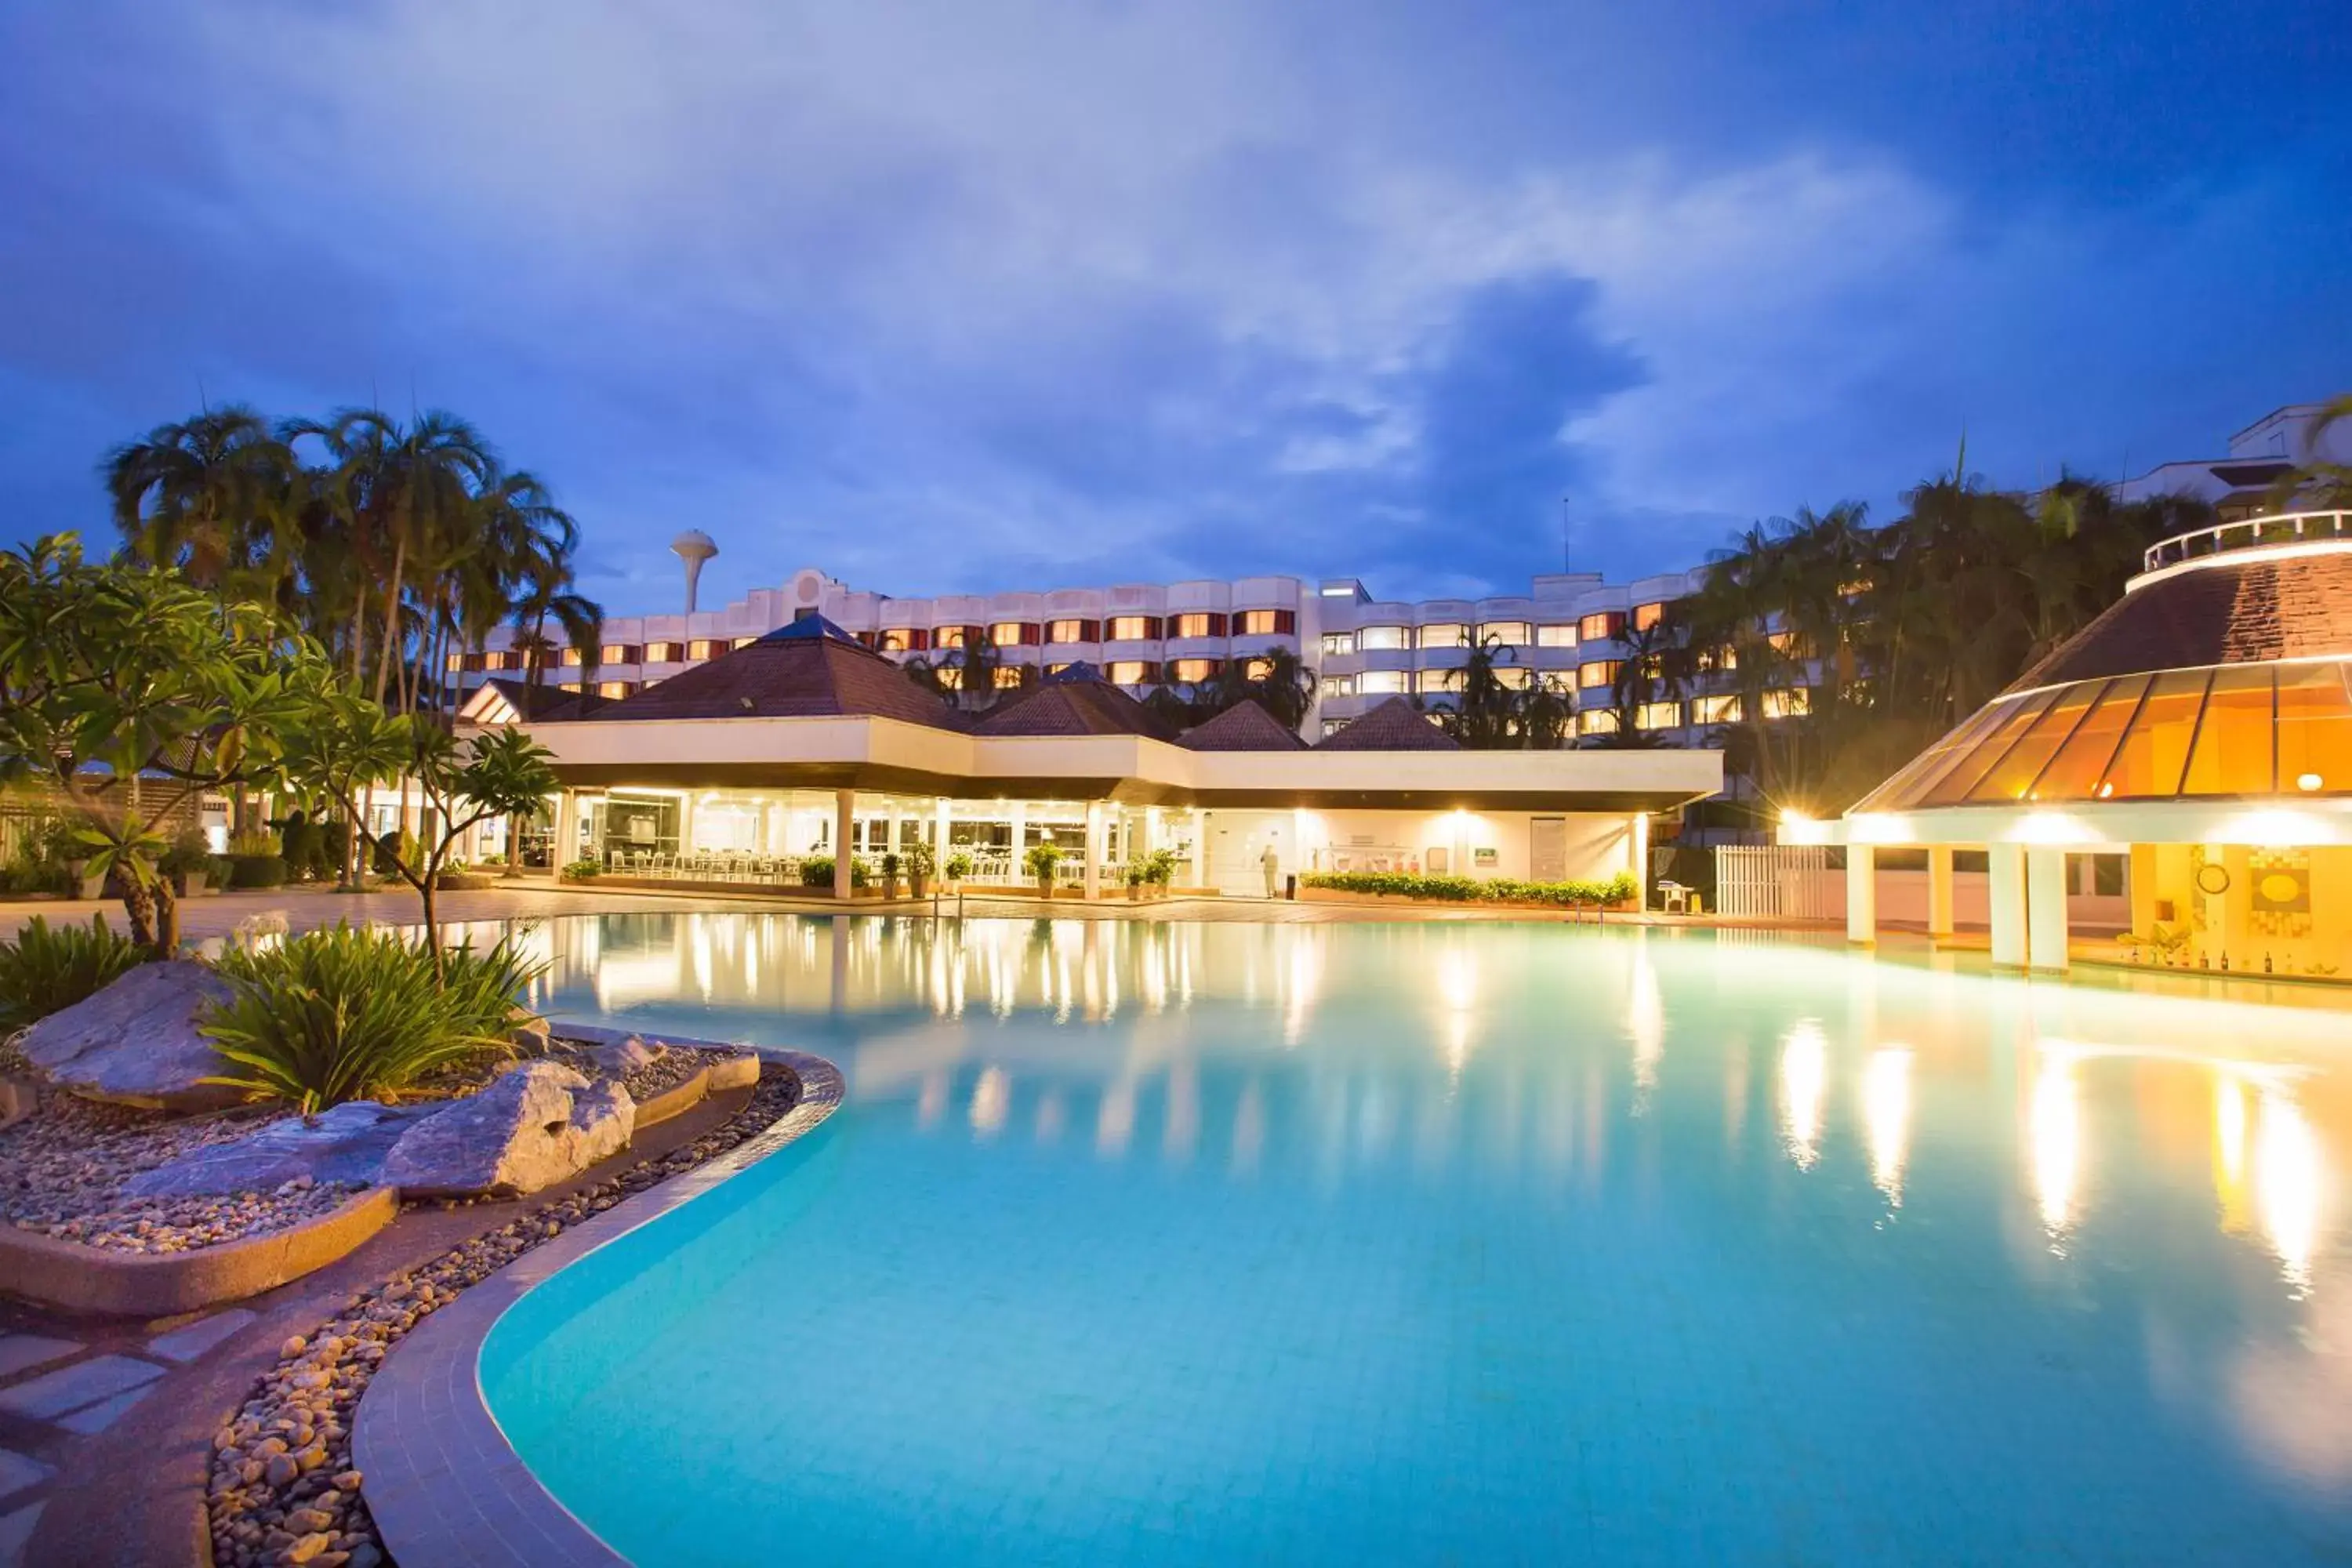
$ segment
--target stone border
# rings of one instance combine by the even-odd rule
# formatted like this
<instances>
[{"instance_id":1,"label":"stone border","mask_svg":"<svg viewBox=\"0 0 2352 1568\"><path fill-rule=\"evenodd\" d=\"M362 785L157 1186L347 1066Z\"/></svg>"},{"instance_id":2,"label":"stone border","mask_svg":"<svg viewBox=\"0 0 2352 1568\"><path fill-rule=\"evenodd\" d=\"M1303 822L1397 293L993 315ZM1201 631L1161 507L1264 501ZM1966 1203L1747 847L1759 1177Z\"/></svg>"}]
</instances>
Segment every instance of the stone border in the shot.
<instances>
[{"instance_id":1,"label":"stone border","mask_svg":"<svg viewBox=\"0 0 2352 1568\"><path fill-rule=\"evenodd\" d=\"M508 1568L563 1564L627 1568L620 1557L544 1488L509 1443L487 1405L479 1384L478 1357L486 1337L505 1311L533 1288L585 1256L679 1207L810 1132L829 1118L844 1098L840 1070L825 1058L792 1051L764 1050L760 1055L793 1071L802 1087L790 1112L732 1149L566 1230L460 1294L421 1321L384 1360L362 1398L353 1418L352 1458L365 1479L361 1492L389 1554L399 1562ZM711 1047L728 1043L672 1039L666 1043ZM566 1025L574 1038L588 1032Z\"/></svg>"},{"instance_id":2,"label":"stone border","mask_svg":"<svg viewBox=\"0 0 2352 1568\"><path fill-rule=\"evenodd\" d=\"M64 1312L132 1318L161 1318L205 1309L250 1297L304 1276L351 1253L390 1223L399 1213L399 1194L391 1186L366 1188L327 1214L290 1227L175 1254L136 1254L0 1227L0 1277L10 1294Z\"/></svg>"}]
</instances>

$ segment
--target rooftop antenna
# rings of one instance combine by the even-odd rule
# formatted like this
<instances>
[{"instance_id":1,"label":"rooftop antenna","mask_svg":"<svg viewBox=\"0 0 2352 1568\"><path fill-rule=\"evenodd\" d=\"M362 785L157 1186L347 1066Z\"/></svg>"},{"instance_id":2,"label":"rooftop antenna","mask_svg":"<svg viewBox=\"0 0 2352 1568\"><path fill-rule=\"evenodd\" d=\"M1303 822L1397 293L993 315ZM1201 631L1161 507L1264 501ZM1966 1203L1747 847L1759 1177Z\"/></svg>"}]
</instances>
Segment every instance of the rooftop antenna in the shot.
<instances>
[{"instance_id":1,"label":"rooftop antenna","mask_svg":"<svg viewBox=\"0 0 2352 1568\"><path fill-rule=\"evenodd\" d=\"M1561 540L1563 574L1572 571L1570 535L1572 531L1571 497L1564 495L1561 499L1562 517L1561 522L1562 535Z\"/></svg>"},{"instance_id":2,"label":"rooftop antenna","mask_svg":"<svg viewBox=\"0 0 2352 1568\"><path fill-rule=\"evenodd\" d=\"M686 612L689 616L696 612L698 577L703 563L719 553L719 548L708 534L698 530L688 529L673 540L669 549L685 562Z\"/></svg>"}]
</instances>

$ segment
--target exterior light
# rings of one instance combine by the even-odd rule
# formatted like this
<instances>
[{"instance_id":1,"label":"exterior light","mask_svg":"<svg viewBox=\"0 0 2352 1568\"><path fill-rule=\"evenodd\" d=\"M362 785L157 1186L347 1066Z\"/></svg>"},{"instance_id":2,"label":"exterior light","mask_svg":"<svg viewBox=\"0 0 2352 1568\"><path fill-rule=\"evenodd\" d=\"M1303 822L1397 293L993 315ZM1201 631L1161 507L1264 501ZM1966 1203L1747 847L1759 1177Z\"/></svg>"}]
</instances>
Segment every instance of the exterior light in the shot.
<instances>
[{"instance_id":1,"label":"exterior light","mask_svg":"<svg viewBox=\"0 0 2352 1568\"><path fill-rule=\"evenodd\" d=\"M2297 775L2296 784L2299 790L2307 793L2315 792L2323 787L2324 780L2321 775L2315 773L2306 772Z\"/></svg>"}]
</instances>

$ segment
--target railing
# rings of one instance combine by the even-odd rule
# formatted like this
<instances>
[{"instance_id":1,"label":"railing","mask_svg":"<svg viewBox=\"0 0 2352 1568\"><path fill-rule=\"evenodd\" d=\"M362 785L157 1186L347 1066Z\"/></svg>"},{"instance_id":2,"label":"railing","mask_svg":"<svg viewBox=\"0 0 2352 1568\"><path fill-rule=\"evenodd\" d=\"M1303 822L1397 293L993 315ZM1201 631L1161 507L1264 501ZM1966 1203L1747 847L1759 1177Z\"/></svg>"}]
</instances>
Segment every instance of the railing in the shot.
<instances>
[{"instance_id":1,"label":"railing","mask_svg":"<svg viewBox=\"0 0 2352 1568\"><path fill-rule=\"evenodd\" d=\"M2352 511L2314 511L2255 517L2212 525L2160 542L2144 552L2144 571L2151 572L2189 560L2253 547L2309 541L2336 540L2352 541Z\"/></svg>"},{"instance_id":2,"label":"railing","mask_svg":"<svg viewBox=\"0 0 2352 1568\"><path fill-rule=\"evenodd\" d=\"M1831 866L1828 848L1815 846L1719 846L1713 847L1717 883L1717 912L1725 915L1814 921L1832 920L1838 910L1843 885Z\"/></svg>"}]
</instances>

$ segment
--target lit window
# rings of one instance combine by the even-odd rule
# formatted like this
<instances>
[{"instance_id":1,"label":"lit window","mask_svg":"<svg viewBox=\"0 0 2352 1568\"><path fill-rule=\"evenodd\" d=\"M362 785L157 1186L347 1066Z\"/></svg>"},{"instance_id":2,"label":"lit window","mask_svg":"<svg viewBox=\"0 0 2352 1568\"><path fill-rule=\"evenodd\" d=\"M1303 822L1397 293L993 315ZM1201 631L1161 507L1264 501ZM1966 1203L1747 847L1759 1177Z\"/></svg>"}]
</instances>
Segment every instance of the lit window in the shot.
<instances>
[{"instance_id":1,"label":"lit window","mask_svg":"<svg viewBox=\"0 0 2352 1568\"><path fill-rule=\"evenodd\" d=\"M1575 647L1578 643L1578 627L1571 624L1545 624L1536 627L1536 642L1538 647Z\"/></svg>"},{"instance_id":2,"label":"lit window","mask_svg":"<svg viewBox=\"0 0 2352 1568\"><path fill-rule=\"evenodd\" d=\"M1478 639L1482 642L1491 640L1503 646L1514 647L1527 646L1532 639L1532 629L1528 623L1521 621L1484 622L1478 628Z\"/></svg>"},{"instance_id":3,"label":"lit window","mask_svg":"<svg viewBox=\"0 0 2352 1568\"><path fill-rule=\"evenodd\" d=\"M651 642L646 647L646 658L648 663L672 663L684 661L685 656L684 645L673 641Z\"/></svg>"},{"instance_id":4,"label":"lit window","mask_svg":"<svg viewBox=\"0 0 2352 1568\"><path fill-rule=\"evenodd\" d=\"M1322 721L1322 733L1327 738L1339 732L1349 721L1342 719L1328 719Z\"/></svg>"},{"instance_id":5,"label":"lit window","mask_svg":"<svg viewBox=\"0 0 2352 1568\"><path fill-rule=\"evenodd\" d=\"M625 665L637 663L642 651L633 645L606 644L600 647L600 663L606 665Z\"/></svg>"},{"instance_id":6,"label":"lit window","mask_svg":"<svg viewBox=\"0 0 2352 1568\"><path fill-rule=\"evenodd\" d=\"M1335 674L1323 677L1320 683L1320 690L1327 696L1354 696L1358 689L1358 677L1351 674Z\"/></svg>"},{"instance_id":7,"label":"lit window","mask_svg":"<svg viewBox=\"0 0 2352 1568\"><path fill-rule=\"evenodd\" d=\"M908 652L927 650L929 645L929 636L927 629L911 627L887 627L878 633L878 648L885 652Z\"/></svg>"},{"instance_id":8,"label":"lit window","mask_svg":"<svg viewBox=\"0 0 2352 1568\"><path fill-rule=\"evenodd\" d=\"M1404 694L1408 689L1412 677L1411 672L1400 670L1374 670L1363 672L1357 679L1357 689L1362 695L1380 696Z\"/></svg>"},{"instance_id":9,"label":"lit window","mask_svg":"<svg viewBox=\"0 0 2352 1568\"><path fill-rule=\"evenodd\" d=\"M1811 695L1809 688L1771 689L1762 694L1761 710L1767 721L1807 714L1811 712Z\"/></svg>"},{"instance_id":10,"label":"lit window","mask_svg":"<svg viewBox=\"0 0 2352 1568\"><path fill-rule=\"evenodd\" d=\"M2268 794L2274 788L2274 741L2273 673L2268 666L2226 668L2215 673L2179 790L2183 795L2246 795Z\"/></svg>"},{"instance_id":11,"label":"lit window","mask_svg":"<svg viewBox=\"0 0 2352 1568\"><path fill-rule=\"evenodd\" d=\"M2352 793L2352 690L2347 690L2352 666L2339 663L2278 668L2278 789L2282 794Z\"/></svg>"},{"instance_id":12,"label":"lit window","mask_svg":"<svg viewBox=\"0 0 2352 1568\"><path fill-rule=\"evenodd\" d=\"M1464 623L1433 623L1420 627L1419 646L1423 648L1452 648L1469 646L1469 627Z\"/></svg>"},{"instance_id":13,"label":"lit window","mask_svg":"<svg viewBox=\"0 0 2352 1568\"><path fill-rule=\"evenodd\" d=\"M463 670L465 663L465 655L458 653L453 653L446 656L445 668L447 672L456 673Z\"/></svg>"},{"instance_id":14,"label":"lit window","mask_svg":"<svg viewBox=\"0 0 2352 1568\"><path fill-rule=\"evenodd\" d=\"M1795 632L1783 630L1769 634L1765 640L1774 649L1785 655L1798 654L1800 639Z\"/></svg>"},{"instance_id":15,"label":"lit window","mask_svg":"<svg viewBox=\"0 0 2352 1568\"><path fill-rule=\"evenodd\" d=\"M1738 669L1737 653L1729 645L1699 649L1696 657L1696 666L1701 673L1732 672Z\"/></svg>"},{"instance_id":16,"label":"lit window","mask_svg":"<svg viewBox=\"0 0 2352 1568\"><path fill-rule=\"evenodd\" d=\"M1111 662L1107 668L1107 678L1113 685L1134 686L1151 684L1158 680L1158 667L1145 661L1124 660Z\"/></svg>"},{"instance_id":17,"label":"lit window","mask_svg":"<svg viewBox=\"0 0 2352 1568\"><path fill-rule=\"evenodd\" d=\"M941 664L931 667L931 673L936 681L943 689L953 691L961 689L962 673L960 666L953 664Z\"/></svg>"},{"instance_id":18,"label":"lit window","mask_svg":"<svg viewBox=\"0 0 2352 1568\"><path fill-rule=\"evenodd\" d=\"M565 647L561 650L559 662L565 668L580 668L583 661L583 650L575 647Z\"/></svg>"},{"instance_id":19,"label":"lit window","mask_svg":"<svg viewBox=\"0 0 2352 1568\"><path fill-rule=\"evenodd\" d=\"M758 640L757 637L748 635L733 638L730 647L735 649L739 649L750 646Z\"/></svg>"},{"instance_id":20,"label":"lit window","mask_svg":"<svg viewBox=\"0 0 2352 1568\"><path fill-rule=\"evenodd\" d=\"M1637 605L1633 612L1633 624L1637 630L1648 630L1657 626L1664 617L1665 605L1662 602L1652 602Z\"/></svg>"},{"instance_id":21,"label":"lit window","mask_svg":"<svg viewBox=\"0 0 2352 1568\"><path fill-rule=\"evenodd\" d=\"M1245 679L1253 682L1263 681L1272 674L1272 661L1262 657L1244 660L1244 675Z\"/></svg>"},{"instance_id":22,"label":"lit window","mask_svg":"<svg viewBox=\"0 0 2352 1568\"><path fill-rule=\"evenodd\" d=\"M1173 660L1169 666L1170 679L1180 683L1203 682L1214 679L1223 668L1223 661L1213 658L1194 658Z\"/></svg>"},{"instance_id":23,"label":"lit window","mask_svg":"<svg viewBox=\"0 0 2352 1568\"><path fill-rule=\"evenodd\" d=\"M1067 618L1050 621L1045 627L1045 642L1055 645L1086 644L1099 641L1100 623L1082 619Z\"/></svg>"},{"instance_id":24,"label":"lit window","mask_svg":"<svg viewBox=\"0 0 2352 1568\"><path fill-rule=\"evenodd\" d=\"M1037 645L1040 638L1041 628L1035 623L1003 622L992 625L989 629L989 637L992 644L999 647Z\"/></svg>"},{"instance_id":25,"label":"lit window","mask_svg":"<svg viewBox=\"0 0 2352 1568\"><path fill-rule=\"evenodd\" d=\"M1624 622L1623 612L1610 611L1586 615L1580 618L1578 627L1578 635L1580 641L1590 641L1612 639L1621 636Z\"/></svg>"},{"instance_id":26,"label":"lit window","mask_svg":"<svg viewBox=\"0 0 2352 1568\"><path fill-rule=\"evenodd\" d=\"M1114 641L1140 641L1158 640L1160 635L1160 623L1157 617L1143 616L1122 616L1110 618L1107 630L1107 639Z\"/></svg>"},{"instance_id":27,"label":"lit window","mask_svg":"<svg viewBox=\"0 0 2352 1568\"><path fill-rule=\"evenodd\" d=\"M1694 725L1727 724L1739 722L1741 716L1741 700L1737 694L1694 698L1692 704L1692 721Z\"/></svg>"},{"instance_id":28,"label":"lit window","mask_svg":"<svg viewBox=\"0 0 2352 1568\"><path fill-rule=\"evenodd\" d=\"M1187 612L1170 617L1168 636L1177 638L1207 638L1225 636L1225 617L1223 614L1204 612Z\"/></svg>"},{"instance_id":29,"label":"lit window","mask_svg":"<svg viewBox=\"0 0 2352 1568\"><path fill-rule=\"evenodd\" d=\"M994 669L992 677L994 688L1000 690L1017 689L1024 684L1024 666L999 666Z\"/></svg>"},{"instance_id":30,"label":"lit window","mask_svg":"<svg viewBox=\"0 0 2352 1568\"><path fill-rule=\"evenodd\" d=\"M1580 710L1577 715L1577 732L1580 735L1615 734L1619 728L1617 713L1608 709Z\"/></svg>"},{"instance_id":31,"label":"lit window","mask_svg":"<svg viewBox=\"0 0 2352 1568\"><path fill-rule=\"evenodd\" d=\"M693 639L688 643L688 656L692 660L698 661L707 660L727 650L728 646L723 639Z\"/></svg>"},{"instance_id":32,"label":"lit window","mask_svg":"<svg viewBox=\"0 0 2352 1568\"><path fill-rule=\"evenodd\" d=\"M1237 612L1234 618L1235 635L1296 635L1296 612L1286 609L1253 609Z\"/></svg>"},{"instance_id":33,"label":"lit window","mask_svg":"<svg viewBox=\"0 0 2352 1568\"><path fill-rule=\"evenodd\" d=\"M1499 685L1511 689L1525 689L1531 684L1533 672L1524 667L1499 663L1492 669L1492 675Z\"/></svg>"},{"instance_id":34,"label":"lit window","mask_svg":"<svg viewBox=\"0 0 2352 1568\"><path fill-rule=\"evenodd\" d=\"M582 683L577 681L561 682L560 689L564 691L577 694L582 689Z\"/></svg>"},{"instance_id":35,"label":"lit window","mask_svg":"<svg viewBox=\"0 0 2352 1568\"><path fill-rule=\"evenodd\" d=\"M1612 687L1616 679L1620 661L1603 660L1584 663L1578 668L1578 684L1580 688L1589 689Z\"/></svg>"},{"instance_id":36,"label":"lit window","mask_svg":"<svg viewBox=\"0 0 2352 1568\"><path fill-rule=\"evenodd\" d=\"M1458 669L1426 669L1418 672L1417 688L1423 693L1454 692L1460 690L1462 672Z\"/></svg>"},{"instance_id":37,"label":"lit window","mask_svg":"<svg viewBox=\"0 0 2352 1568\"><path fill-rule=\"evenodd\" d=\"M1367 651L1404 649L1411 646L1411 628L1402 626L1373 626L1361 628L1358 634L1359 647Z\"/></svg>"},{"instance_id":38,"label":"lit window","mask_svg":"<svg viewBox=\"0 0 2352 1568\"><path fill-rule=\"evenodd\" d=\"M968 625L956 625L937 627L933 634L933 647L941 649L960 649L971 643L980 642L984 635L984 628Z\"/></svg>"},{"instance_id":39,"label":"lit window","mask_svg":"<svg viewBox=\"0 0 2352 1568\"><path fill-rule=\"evenodd\" d=\"M1545 670L1534 672L1536 680L1542 689L1558 694L1568 694L1575 689L1575 674L1573 670L1561 669L1558 670Z\"/></svg>"},{"instance_id":40,"label":"lit window","mask_svg":"<svg viewBox=\"0 0 2352 1568\"><path fill-rule=\"evenodd\" d=\"M627 697L635 689L632 683L625 681L606 681L598 684L597 693L600 697L616 700Z\"/></svg>"},{"instance_id":41,"label":"lit window","mask_svg":"<svg viewBox=\"0 0 2352 1568\"><path fill-rule=\"evenodd\" d=\"M1678 728L1682 722L1681 703L1675 701L1659 701L1643 704L1636 710L1635 721L1638 728L1645 731Z\"/></svg>"},{"instance_id":42,"label":"lit window","mask_svg":"<svg viewBox=\"0 0 2352 1568\"><path fill-rule=\"evenodd\" d=\"M1321 638L1321 651L1326 656L1341 656L1352 654L1357 651L1356 633L1351 632L1326 632Z\"/></svg>"}]
</instances>

